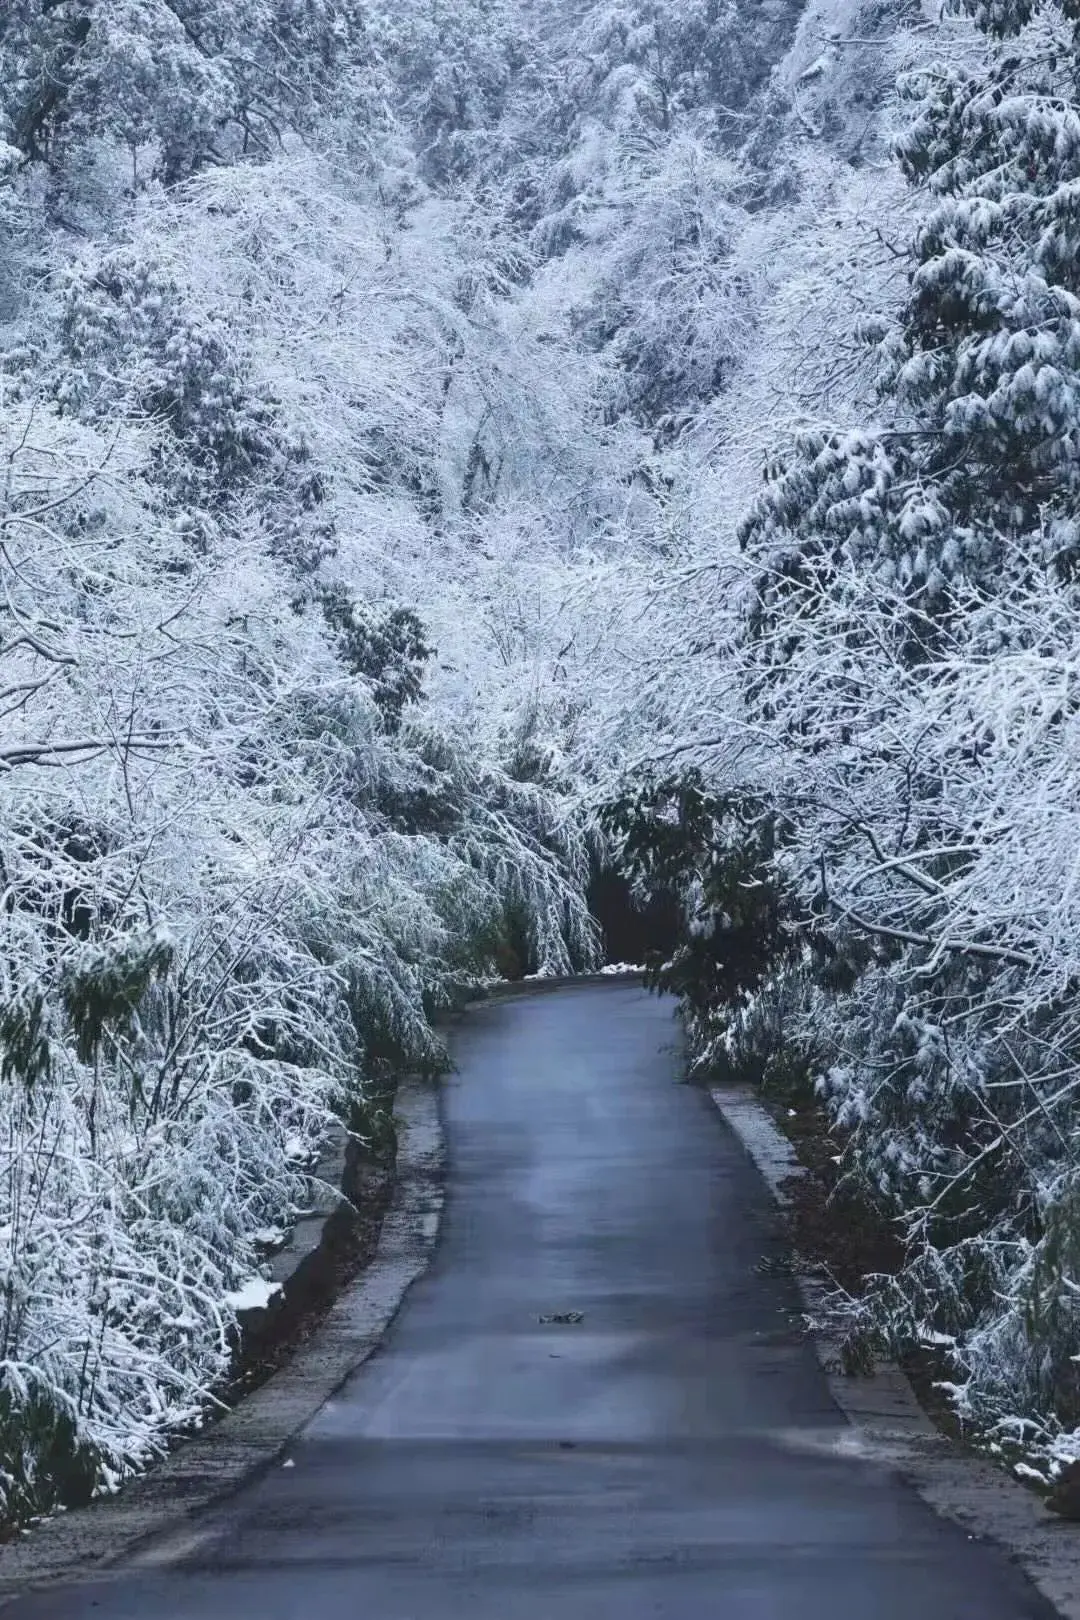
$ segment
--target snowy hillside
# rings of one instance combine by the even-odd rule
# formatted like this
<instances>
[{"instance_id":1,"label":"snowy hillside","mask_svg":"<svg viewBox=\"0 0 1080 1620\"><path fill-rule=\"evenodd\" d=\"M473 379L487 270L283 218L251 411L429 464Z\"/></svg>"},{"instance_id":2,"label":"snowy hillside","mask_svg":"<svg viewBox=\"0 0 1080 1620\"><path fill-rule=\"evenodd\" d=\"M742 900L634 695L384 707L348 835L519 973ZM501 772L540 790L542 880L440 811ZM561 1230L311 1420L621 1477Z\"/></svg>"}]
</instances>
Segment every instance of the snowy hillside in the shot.
<instances>
[{"instance_id":1,"label":"snowy hillside","mask_svg":"<svg viewBox=\"0 0 1080 1620\"><path fill-rule=\"evenodd\" d=\"M353 0L17 0L0 15L0 610L4 615L0 800L6 941L0 964L0 1274L4 1278L0 1491L9 1513L45 1506L61 1473L92 1488L139 1465L201 1407L227 1363L234 1300L258 1270L258 1232L286 1224L304 1196L303 1167L335 1115L363 1131L367 1091L390 1069L441 1062L430 1019L466 986L495 972L561 972L596 958L585 894L600 822L640 882L679 890L687 932L666 979L685 995L698 1061L766 1071L779 1046L830 1103L853 1178L908 1235L909 1269L836 1306L853 1335L895 1346L948 1338L958 1402L983 1422L1067 1456L1077 1410L1074 826L1077 339L1075 39L1061 13L1000 0L961 16L911 4L727 0L407 0L392 6Z\"/></svg>"}]
</instances>

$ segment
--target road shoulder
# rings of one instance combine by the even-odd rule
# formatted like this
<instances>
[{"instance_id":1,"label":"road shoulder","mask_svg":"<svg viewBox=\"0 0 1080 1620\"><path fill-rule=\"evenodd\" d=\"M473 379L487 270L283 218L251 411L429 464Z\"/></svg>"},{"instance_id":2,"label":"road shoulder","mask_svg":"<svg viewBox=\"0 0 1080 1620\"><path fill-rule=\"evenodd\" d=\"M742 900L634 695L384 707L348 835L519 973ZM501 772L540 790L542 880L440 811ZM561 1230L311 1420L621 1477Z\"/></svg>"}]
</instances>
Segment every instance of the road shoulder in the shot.
<instances>
[{"instance_id":1,"label":"road shoulder","mask_svg":"<svg viewBox=\"0 0 1080 1620\"><path fill-rule=\"evenodd\" d=\"M302 1351L220 1419L112 1497L99 1499L88 1507L55 1516L0 1550L0 1604L32 1588L94 1578L116 1566L165 1564L183 1555L197 1536L197 1516L279 1459L291 1439L375 1350L413 1282L427 1266L437 1238L443 1202L444 1150L437 1086L412 1078L399 1085L394 1108L398 1139L394 1189L372 1263L330 1309Z\"/></svg>"},{"instance_id":2,"label":"road shoulder","mask_svg":"<svg viewBox=\"0 0 1080 1620\"><path fill-rule=\"evenodd\" d=\"M893 1363L877 1362L872 1376L848 1377L839 1370L838 1347L819 1333L814 1342L834 1399L851 1426L837 1437L837 1450L879 1460L894 1467L935 1511L961 1525L970 1536L998 1544L1067 1620L1080 1620L1080 1528L1052 1516L1034 1494L987 1461L961 1449L931 1423L902 1369ZM792 1213L794 1181L809 1174L753 1089L738 1085L720 1085L710 1088L713 1102L757 1167L780 1208ZM822 1293L822 1282L795 1267L795 1279L808 1316L816 1316Z\"/></svg>"}]
</instances>

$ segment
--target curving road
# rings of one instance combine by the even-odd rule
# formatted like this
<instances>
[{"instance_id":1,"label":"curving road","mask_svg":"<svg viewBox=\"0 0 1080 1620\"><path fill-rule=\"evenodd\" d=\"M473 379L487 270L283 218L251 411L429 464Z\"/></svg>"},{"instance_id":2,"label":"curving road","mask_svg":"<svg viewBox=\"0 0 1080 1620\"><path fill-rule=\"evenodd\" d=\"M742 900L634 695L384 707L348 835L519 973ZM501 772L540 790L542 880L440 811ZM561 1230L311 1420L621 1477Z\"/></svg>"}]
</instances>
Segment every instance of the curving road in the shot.
<instances>
[{"instance_id":1,"label":"curving road","mask_svg":"<svg viewBox=\"0 0 1080 1620\"><path fill-rule=\"evenodd\" d=\"M459 1072L446 1086L451 1175L445 1228L434 1266L410 1294L384 1345L296 1443L291 1459L206 1518L177 1567L136 1571L95 1587L39 1595L6 1611L16 1620L466 1620L1049 1620L1051 1611L1006 1558L935 1517L893 1473L831 1450L842 1426L814 1357L793 1326L798 1306L789 1281L761 1273L760 1257L781 1251L772 1208L753 1168L702 1092L680 1085L672 1006L619 984L512 1000L478 1010L455 1044ZM583 1312L577 1324L540 1323L542 1314Z\"/></svg>"}]
</instances>

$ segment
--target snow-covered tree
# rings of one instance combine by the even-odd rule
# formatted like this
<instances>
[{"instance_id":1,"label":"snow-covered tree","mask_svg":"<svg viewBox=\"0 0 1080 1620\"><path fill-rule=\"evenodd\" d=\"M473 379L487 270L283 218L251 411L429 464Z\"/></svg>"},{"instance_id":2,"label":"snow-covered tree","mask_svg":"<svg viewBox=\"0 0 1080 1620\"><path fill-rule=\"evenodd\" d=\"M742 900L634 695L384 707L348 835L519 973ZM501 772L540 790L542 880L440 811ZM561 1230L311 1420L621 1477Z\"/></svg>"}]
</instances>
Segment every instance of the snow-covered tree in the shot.
<instances>
[{"instance_id":1,"label":"snow-covered tree","mask_svg":"<svg viewBox=\"0 0 1080 1620\"><path fill-rule=\"evenodd\" d=\"M0 957L0 1275L2 1282L0 1506L14 1517L125 1475L198 1414L229 1361L238 1300L309 1191L308 1170L334 1117L365 1135L374 1091L403 1066L437 1069L444 1058L430 1018L470 985L500 972L560 972L591 959L595 934L584 903L590 857L554 759L560 700L530 707L556 661L560 582L541 566L531 634L493 682L505 592L479 586L476 553L503 534L499 510L464 499L472 442L514 446L506 479L552 558L564 535L533 512L543 450L529 456L514 439L550 435L559 389L542 376L539 345L513 352L515 323L465 291L486 281L462 204L433 205L412 236L409 208L426 197L419 152L423 131L404 45L432 22L423 3L391 14L341 6L79 3L8 8L0 24L6 145L0 148L0 458L6 470L0 502L0 838L7 933ZM568 511L588 483L565 423L560 509ZM516 678L523 662L538 674L523 703Z\"/></svg>"},{"instance_id":2,"label":"snow-covered tree","mask_svg":"<svg viewBox=\"0 0 1080 1620\"><path fill-rule=\"evenodd\" d=\"M288 128L309 128L313 117L346 88L349 76L372 60L363 7L349 0L59 0L42 5L30 0L14 0L0 20L0 59L4 82L2 106L8 142L27 157L59 168L75 153L111 140L128 153L135 180L145 159L168 181L240 154L270 154Z\"/></svg>"},{"instance_id":3,"label":"snow-covered tree","mask_svg":"<svg viewBox=\"0 0 1080 1620\"><path fill-rule=\"evenodd\" d=\"M802 909L804 939L819 942L803 973L795 1040L845 1136L848 1172L908 1233L908 1266L842 1310L854 1332L894 1344L948 1343L960 1409L1022 1437L1029 1419L1067 1455L1077 1418L1072 1363L1077 1328L1073 1247L1076 1022L1071 870L1076 461L1078 340L1072 195L1075 188L1075 46L1069 22L1052 9L994 8L975 20L1016 44L908 79L917 117L899 144L903 172L932 199L905 252L910 286L892 307L862 319L859 334L878 369L871 419L809 426L772 455L765 489L740 527L741 551L711 564L728 604L705 643L725 660L683 755L771 804L790 832L771 862L771 880ZM775 979L776 995L789 998L788 967Z\"/></svg>"}]
</instances>

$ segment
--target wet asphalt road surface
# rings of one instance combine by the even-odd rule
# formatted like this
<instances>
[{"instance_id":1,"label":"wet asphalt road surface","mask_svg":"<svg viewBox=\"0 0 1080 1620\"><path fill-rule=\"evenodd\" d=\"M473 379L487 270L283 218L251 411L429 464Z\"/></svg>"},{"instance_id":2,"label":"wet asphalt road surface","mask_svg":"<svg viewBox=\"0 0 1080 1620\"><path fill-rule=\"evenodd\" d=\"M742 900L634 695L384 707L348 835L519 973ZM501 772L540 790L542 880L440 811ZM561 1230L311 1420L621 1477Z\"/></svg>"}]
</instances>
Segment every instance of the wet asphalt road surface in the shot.
<instances>
[{"instance_id":1,"label":"wet asphalt road surface","mask_svg":"<svg viewBox=\"0 0 1080 1620\"><path fill-rule=\"evenodd\" d=\"M487 1006L470 1017L455 1046L460 1072L447 1083L446 1110L451 1169L445 1229L433 1267L411 1292L384 1345L295 1444L288 1467L274 1469L201 1521L186 1558L173 1568L141 1569L92 1587L40 1594L11 1606L4 1620L521 1620L1049 1620L1052 1612L1006 1557L938 1518L887 1468L835 1455L831 1445L844 1429L810 1347L799 1337L793 1283L761 1271L761 1256L783 1252L775 1215L757 1174L702 1092L681 1084L672 1007L631 986L580 988ZM579 1324L540 1324L540 1315L581 1311Z\"/></svg>"}]
</instances>

